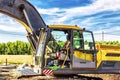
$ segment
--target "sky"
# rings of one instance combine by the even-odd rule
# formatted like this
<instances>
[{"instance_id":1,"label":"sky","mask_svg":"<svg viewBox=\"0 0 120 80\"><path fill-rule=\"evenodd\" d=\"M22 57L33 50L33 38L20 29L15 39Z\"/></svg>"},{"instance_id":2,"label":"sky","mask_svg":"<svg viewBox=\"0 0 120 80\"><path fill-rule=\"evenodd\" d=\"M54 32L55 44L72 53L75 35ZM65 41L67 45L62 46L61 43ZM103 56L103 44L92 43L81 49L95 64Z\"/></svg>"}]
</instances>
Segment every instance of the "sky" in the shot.
<instances>
[{"instance_id":1,"label":"sky","mask_svg":"<svg viewBox=\"0 0 120 80\"><path fill-rule=\"evenodd\" d=\"M65 0L28 0L31 4L35 6L35 7L38 11L47 25L52 24L60 24L73 25L77 25L83 28L87 28L85 29L88 30L93 31L94 35L96 41L103 41L101 40L108 41L120 41L120 0ZM0 42L4 42L11 41L20 40L27 41L26 34L25 36L26 32L25 29L17 22L13 19L9 17L2 14L0 14ZM102 38L102 33L104 33L104 38Z\"/></svg>"}]
</instances>

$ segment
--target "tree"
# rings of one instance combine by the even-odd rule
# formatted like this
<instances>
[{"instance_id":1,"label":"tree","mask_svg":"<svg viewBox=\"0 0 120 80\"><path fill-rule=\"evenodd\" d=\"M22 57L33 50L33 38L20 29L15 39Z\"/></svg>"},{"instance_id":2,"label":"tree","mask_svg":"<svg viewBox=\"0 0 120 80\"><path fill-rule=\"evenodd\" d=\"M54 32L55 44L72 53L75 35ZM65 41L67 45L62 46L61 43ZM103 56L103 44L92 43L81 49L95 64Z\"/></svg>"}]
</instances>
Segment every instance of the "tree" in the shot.
<instances>
[{"instance_id":1,"label":"tree","mask_svg":"<svg viewBox=\"0 0 120 80\"><path fill-rule=\"evenodd\" d=\"M0 55L4 55L2 54L7 55L31 55L32 53L32 49L30 45L30 43L21 41L17 41L13 42L1 43L0 44Z\"/></svg>"}]
</instances>

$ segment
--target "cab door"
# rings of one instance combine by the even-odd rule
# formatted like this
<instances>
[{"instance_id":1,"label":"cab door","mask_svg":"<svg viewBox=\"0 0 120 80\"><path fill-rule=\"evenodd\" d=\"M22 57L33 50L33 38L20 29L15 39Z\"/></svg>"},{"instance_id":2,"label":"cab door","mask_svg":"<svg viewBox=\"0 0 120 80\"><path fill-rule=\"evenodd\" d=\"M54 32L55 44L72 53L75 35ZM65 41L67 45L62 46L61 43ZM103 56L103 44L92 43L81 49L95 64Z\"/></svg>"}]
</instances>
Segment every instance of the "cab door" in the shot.
<instances>
[{"instance_id":1,"label":"cab door","mask_svg":"<svg viewBox=\"0 0 120 80\"><path fill-rule=\"evenodd\" d=\"M73 54L72 59L72 69L82 69L84 68L87 69L85 68L92 69L96 68L96 60L95 53L96 55L95 45L92 32L88 31L80 31L74 30L73 33L73 52L72 56Z\"/></svg>"}]
</instances>

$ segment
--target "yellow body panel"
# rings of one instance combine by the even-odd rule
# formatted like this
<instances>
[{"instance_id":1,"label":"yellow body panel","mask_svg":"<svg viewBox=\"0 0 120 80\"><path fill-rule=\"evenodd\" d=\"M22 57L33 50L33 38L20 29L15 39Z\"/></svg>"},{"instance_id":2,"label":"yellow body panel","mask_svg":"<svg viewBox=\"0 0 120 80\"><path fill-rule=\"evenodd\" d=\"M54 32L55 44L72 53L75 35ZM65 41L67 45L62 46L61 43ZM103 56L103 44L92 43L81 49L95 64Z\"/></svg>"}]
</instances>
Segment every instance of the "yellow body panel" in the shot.
<instances>
[{"instance_id":1,"label":"yellow body panel","mask_svg":"<svg viewBox=\"0 0 120 80\"><path fill-rule=\"evenodd\" d=\"M75 57L82 60L92 61L93 59L93 58L92 54L89 54L85 53L75 50L74 53Z\"/></svg>"},{"instance_id":2,"label":"yellow body panel","mask_svg":"<svg viewBox=\"0 0 120 80\"><path fill-rule=\"evenodd\" d=\"M97 50L99 50L99 52L97 54L97 69L99 67L102 61L120 61L120 56L107 56L107 54L113 54L114 55L115 54L120 55L120 48L117 46L112 46L100 45L96 45Z\"/></svg>"},{"instance_id":3,"label":"yellow body panel","mask_svg":"<svg viewBox=\"0 0 120 80\"><path fill-rule=\"evenodd\" d=\"M97 44L96 46L97 50L115 50L120 51L120 47L118 46L113 46L103 45Z\"/></svg>"},{"instance_id":4,"label":"yellow body panel","mask_svg":"<svg viewBox=\"0 0 120 80\"><path fill-rule=\"evenodd\" d=\"M66 25L50 25L47 27L55 29L72 29L79 30L83 30L83 29L75 25L76 26Z\"/></svg>"}]
</instances>

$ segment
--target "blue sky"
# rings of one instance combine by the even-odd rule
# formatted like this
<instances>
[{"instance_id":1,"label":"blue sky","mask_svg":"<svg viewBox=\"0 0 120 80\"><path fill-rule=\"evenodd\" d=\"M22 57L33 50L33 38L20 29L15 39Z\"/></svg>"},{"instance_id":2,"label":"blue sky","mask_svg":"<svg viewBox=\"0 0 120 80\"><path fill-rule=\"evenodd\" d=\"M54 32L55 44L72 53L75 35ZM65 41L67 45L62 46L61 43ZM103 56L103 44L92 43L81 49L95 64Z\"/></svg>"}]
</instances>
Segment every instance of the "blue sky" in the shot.
<instances>
[{"instance_id":1,"label":"blue sky","mask_svg":"<svg viewBox=\"0 0 120 80\"><path fill-rule=\"evenodd\" d=\"M89 30L93 31L95 39L96 40L102 40L102 33L104 30L104 40L107 41L111 41L116 40L120 41L120 0L67 0L69 1L61 0L28 0L29 2L35 6L41 15L46 24L59 24L74 25L78 25L78 26L86 28L88 30ZM26 32L23 26L22 28L21 25L13 19L10 18L4 15L0 14L0 42L12 40L10 41L19 40L27 41L27 39L25 35L26 33Z\"/></svg>"}]
</instances>

